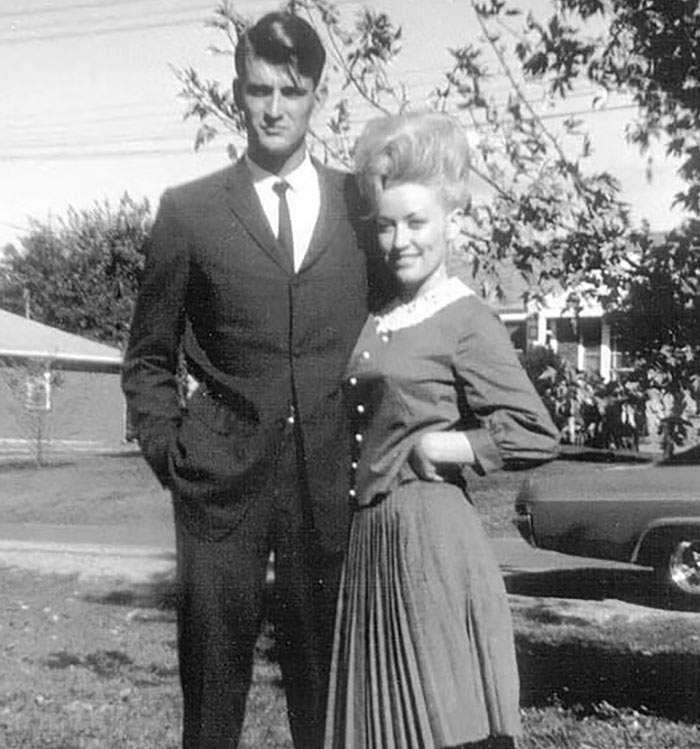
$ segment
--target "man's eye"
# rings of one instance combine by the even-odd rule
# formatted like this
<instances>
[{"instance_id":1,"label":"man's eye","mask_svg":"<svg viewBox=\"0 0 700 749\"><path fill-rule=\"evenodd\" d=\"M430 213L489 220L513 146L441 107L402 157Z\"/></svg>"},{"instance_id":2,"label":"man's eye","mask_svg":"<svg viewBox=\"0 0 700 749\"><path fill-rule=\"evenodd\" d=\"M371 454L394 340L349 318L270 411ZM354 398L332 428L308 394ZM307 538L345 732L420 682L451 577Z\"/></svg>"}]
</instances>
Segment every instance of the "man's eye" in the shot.
<instances>
[{"instance_id":1,"label":"man's eye","mask_svg":"<svg viewBox=\"0 0 700 749\"><path fill-rule=\"evenodd\" d=\"M270 95L271 91L268 87L262 86L258 86L250 85L246 87L246 94L253 97L261 97Z\"/></svg>"},{"instance_id":2,"label":"man's eye","mask_svg":"<svg viewBox=\"0 0 700 749\"><path fill-rule=\"evenodd\" d=\"M304 89L297 87L284 87L281 91L282 95L286 98L299 98L303 97L306 93Z\"/></svg>"},{"instance_id":3,"label":"man's eye","mask_svg":"<svg viewBox=\"0 0 700 749\"><path fill-rule=\"evenodd\" d=\"M423 219L413 218L415 219L411 219L408 223L409 228L414 229L418 229L425 225L425 220Z\"/></svg>"},{"instance_id":4,"label":"man's eye","mask_svg":"<svg viewBox=\"0 0 700 749\"><path fill-rule=\"evenodd\" d=\"M389 224L384 224L380 223L378 224L377 225L377 231L381 234L385 234L391 231L393 227Z\"/></svg>"}]
</instances>

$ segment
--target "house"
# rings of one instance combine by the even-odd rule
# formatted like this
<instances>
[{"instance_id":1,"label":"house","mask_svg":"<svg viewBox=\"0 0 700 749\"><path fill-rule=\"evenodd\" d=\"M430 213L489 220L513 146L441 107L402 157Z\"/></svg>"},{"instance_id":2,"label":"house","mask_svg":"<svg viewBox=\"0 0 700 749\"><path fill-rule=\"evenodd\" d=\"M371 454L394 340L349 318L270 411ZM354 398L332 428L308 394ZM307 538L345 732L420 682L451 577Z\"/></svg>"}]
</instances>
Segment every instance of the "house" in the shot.
<instances>
[{"instance_id":1,"label":"house","mask_svg":"<svg viewBox=\"0 0 700 749\"><path fill-rule=\"evenodd\" d=\"M573 366L576 370L598 375L605 381L614 380L624 368L625 362L624 354L600 306L591 304L574 311L568 304L565 295L548 297L541 307L509 304L497 305L497 309L510 334L515 348L522 351L533 345L547 346L557 353L561 360Z\"/></svg>"},{"instance_id":2,"label":"house","mask_svg":"<svg viewBox=\"0 0 700 749\"><path fill-rule=\"evenodd\" d=\"M120 385L122 357L120 350L57 329L0 309L0 452L30 452L44 446L54 451L80 451L115 450L123 446L125 434L125 404Z\"/></svg>"},{"instance_id":3,"label":"house","mask_svg":"<svg viewBox=\"0 0 700 749\"><path fill-rule=\"evenodd\" d=\"M573 366L576 370L598 375L605 381L615 380L625 365L624 355L600 304L585 304L576 310L568 303L566 293L548 295L542 304L527 304L522 300L526 284L514 268L501 269L502 297L490 300L509 332L515 349L522 352L535 345L550 347L563 361Z\"/></svg>"}]
</instances>

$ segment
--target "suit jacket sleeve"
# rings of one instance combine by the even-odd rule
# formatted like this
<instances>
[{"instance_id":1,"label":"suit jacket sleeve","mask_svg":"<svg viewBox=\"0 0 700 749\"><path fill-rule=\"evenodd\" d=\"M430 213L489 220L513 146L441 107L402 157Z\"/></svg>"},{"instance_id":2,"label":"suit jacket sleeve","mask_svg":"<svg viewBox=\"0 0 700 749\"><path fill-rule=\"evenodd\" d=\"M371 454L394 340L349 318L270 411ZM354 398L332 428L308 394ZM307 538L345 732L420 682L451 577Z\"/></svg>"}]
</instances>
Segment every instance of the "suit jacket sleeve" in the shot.
<instances>
[{"instance_id":1,"label":"suit jacket sleeve","mask_svg":"<svg viewBox=\"0 0 700 749\"><path fill-rule=\"evenodd\" d=\"M469 328L460 337L455 360L455 368L460 394L475 425L467 432L477 460L476 471L483 473L499 468L514 469L530 467L555 458L558 450L559 434L537 392L521 365L505 328L494 312L486 304L479 304L469 321Z\"/></svg>"},{"instance_id":2,"label":"suit jacket sleeve","mask_svg":"<svg viewBox=\"0 0 700 749\"><path fill-rule=\"evenodd\" d=\"M178 355L185 322L185 306L188 278L187 236L178 219L175 203L170 193L166 192L163 196L154 224L147 250L146 261L132 324L122 377L122 386L127 399L127 404L144 456L163 485L168 484L168 452L180 420L180 405L177 378Z\"/></svg>"}]
</instances>

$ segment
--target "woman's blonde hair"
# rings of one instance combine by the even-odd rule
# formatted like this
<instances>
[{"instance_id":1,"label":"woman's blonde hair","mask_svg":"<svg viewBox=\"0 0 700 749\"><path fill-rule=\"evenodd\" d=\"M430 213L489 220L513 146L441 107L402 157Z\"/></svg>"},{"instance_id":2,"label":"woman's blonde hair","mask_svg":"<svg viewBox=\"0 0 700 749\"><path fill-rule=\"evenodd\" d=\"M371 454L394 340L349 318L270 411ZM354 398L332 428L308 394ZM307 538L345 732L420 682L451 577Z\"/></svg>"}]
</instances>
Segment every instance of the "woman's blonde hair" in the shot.
<instances>
[{"instance_id":1,"label":"woman's blonde hair","mask_svg":"<svg viewBox=\"0 0 700 749\"><path fill-rule=\"evenodd\" d=\"M455 119L445 113L421 112L378 118L368 123L358 141L355 158L356 173L360 190L375 212L382 192L390 184L416 183L437 188L447 209L464 208L468 202L469 193L467 184L470 160L468 140L465 131Z\"/></svg>"}]
</instances>

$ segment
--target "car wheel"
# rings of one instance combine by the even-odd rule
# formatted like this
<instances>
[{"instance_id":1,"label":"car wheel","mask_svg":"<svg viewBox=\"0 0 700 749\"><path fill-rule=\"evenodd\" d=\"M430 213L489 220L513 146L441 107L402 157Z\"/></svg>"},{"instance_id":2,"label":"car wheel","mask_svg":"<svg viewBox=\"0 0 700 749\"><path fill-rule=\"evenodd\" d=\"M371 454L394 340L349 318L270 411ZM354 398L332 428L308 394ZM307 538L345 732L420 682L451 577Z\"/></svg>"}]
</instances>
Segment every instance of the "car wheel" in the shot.
<instances>
[{"instance_id":1,"label":"car wheel","mask_svg":"<svg viewBox=\"0 0 700 749\"><path fill-rule=\"evenodd\" d=\"M662 563L657 569L657 574L668 591L675 600L693 608L700 608L700 539L677 539L669 546Z\"/></svg>"}]
</instances>

